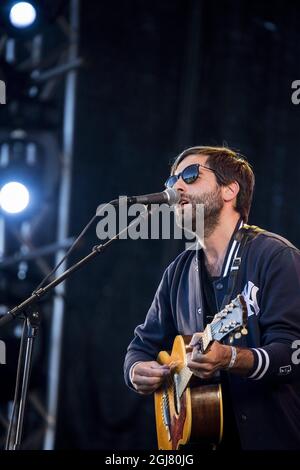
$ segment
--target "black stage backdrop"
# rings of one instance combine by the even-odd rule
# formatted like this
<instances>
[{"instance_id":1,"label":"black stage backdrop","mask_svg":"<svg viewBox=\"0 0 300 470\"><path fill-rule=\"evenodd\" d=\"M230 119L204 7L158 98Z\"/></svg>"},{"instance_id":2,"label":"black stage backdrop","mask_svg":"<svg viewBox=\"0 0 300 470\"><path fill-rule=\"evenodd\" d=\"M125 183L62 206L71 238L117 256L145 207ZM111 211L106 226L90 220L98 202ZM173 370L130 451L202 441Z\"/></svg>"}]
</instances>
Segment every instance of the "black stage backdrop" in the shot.
<instances>
[{"instance_id":1,"label":"black stage backdrop","mask_svg":"<svg viewBox=\"0 0 300 470\"><path fill-rule=\"evenodd\" d=\"M300 44L300 6L298 1L255 1L129 0L125 1L82 1L81 26L81 53L87 63L80 72L77 99L75 155L73 182L71 235L78 234L100 204L122 194L140 194L159 191L168 173L170 160L187 146L228 144L245 154L253 166L256 176L256 191L250 222L282 234L300 246L299 184L300 168L299 150L300 106L291 104L292 82L299 78ZM122 240L115 243L104 254L69 281L64 330L63 355L57 439L57 449L148 449L156 446L152 397L144 398L127 389L123 381L123 359L135 326L143 320L165 267L184 247L177 241ZM98 241L93 227L77 252L77 257L85 254Z\"/></svg>"}]
</instances>

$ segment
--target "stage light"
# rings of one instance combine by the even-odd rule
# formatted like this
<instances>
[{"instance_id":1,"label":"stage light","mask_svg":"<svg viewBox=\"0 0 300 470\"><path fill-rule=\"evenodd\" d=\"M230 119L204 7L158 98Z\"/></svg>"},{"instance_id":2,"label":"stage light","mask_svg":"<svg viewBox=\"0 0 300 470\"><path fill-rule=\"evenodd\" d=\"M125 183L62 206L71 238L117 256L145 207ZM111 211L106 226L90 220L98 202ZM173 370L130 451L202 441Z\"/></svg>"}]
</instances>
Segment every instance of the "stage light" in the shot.
<instances>
[{"instance_id":1,"label":"stage light","mask_svg":"<svg viewBox=\"0 0 300 470\"><path fill-rule=\"evenodd\" d=\"M15 214L23 211L28 206L30 198L28 189L22 184L18 182L14 181L5 184L2 188L0 192L0 205L3 210L8 213Z\"/></svg>"},{"instance_id":2,"label":"stage light","mask_svg":"<svg viewBox=\"0 0 300 470\"><path fill-rule=\"evenodd\" d=\"M26 28L32 25L35 21L37 15L35 7L31 3L27 2L16 2L12 7L9 14L9 18L12 25L17 28Z\"/></svg>"}]
</instances>

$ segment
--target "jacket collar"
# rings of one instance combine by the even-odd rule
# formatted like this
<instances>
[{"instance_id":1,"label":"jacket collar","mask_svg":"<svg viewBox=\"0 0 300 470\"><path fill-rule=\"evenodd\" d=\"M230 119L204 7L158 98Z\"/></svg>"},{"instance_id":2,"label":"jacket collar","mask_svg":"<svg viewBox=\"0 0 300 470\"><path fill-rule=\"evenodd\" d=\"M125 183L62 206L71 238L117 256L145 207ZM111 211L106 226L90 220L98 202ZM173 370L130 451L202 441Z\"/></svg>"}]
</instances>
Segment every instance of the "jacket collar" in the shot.
<instances>
[{"instance_id":1,"label":"jacket collar","mask_svg":"<svg viewBox=\"0 0 300 470\"><path fill-rule=\"evenodd\" d=\"M221 277L226 277L229 273L234 260L238 252L240 244L240 241L236 240L236 233L241 229L244 224L244 223L241 217L236 225L228 246L223 264Z\"/></svg>"},{"instance_id":2,"label":"jacket collar","mask_svg":"<svg viewBox=\"0 0 300 470\"><path fill-rule=\"evenodd\" d=\"M234 261L239 249L240 243L240 241L236 240L236 235L239 230L243 227L244 223L242 219L243 218L240 218L237 223L227 248L226 253L224 260L220 277L224 277L228 276ZM203 254L202 248L199 244L199 250L197 250L198 254L196 258L197 263Z\"/></svg>"}]
</instances>

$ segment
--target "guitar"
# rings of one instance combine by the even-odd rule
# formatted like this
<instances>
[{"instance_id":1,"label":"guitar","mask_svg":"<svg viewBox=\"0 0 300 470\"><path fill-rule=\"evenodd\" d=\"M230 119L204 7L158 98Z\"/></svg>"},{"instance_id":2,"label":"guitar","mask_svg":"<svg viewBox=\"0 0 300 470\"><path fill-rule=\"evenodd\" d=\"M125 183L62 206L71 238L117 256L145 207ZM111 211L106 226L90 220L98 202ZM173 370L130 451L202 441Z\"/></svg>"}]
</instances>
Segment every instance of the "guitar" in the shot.
<instances>
[{"instance_id":1,"label":"guitar","mask_svg":"<svg viewBox=\"0 0 300 470\"><path fill-rule=\"evenodd\" d=\"M192 336L176 336L173 345L171 354L163 350L158 354L157 361L161 364L167 364L172 366L170 378L154 393L156 425L158 444L159 449L166 450L175 450L191 441L196 442L200 440L215 445L221 442L223 433L223 409L221 384L213 383L196 377L186 365L187 361L186 353L193 350L189 346ZM231 343L234 337L239 338L247 333L246 325L247 319L247 305L241 294L234 299L222 310L216 314L212 322L207 325L197 345L202 353L206 353L213 340L220 341L229 334Z\"/></svg>"}]
</instances>

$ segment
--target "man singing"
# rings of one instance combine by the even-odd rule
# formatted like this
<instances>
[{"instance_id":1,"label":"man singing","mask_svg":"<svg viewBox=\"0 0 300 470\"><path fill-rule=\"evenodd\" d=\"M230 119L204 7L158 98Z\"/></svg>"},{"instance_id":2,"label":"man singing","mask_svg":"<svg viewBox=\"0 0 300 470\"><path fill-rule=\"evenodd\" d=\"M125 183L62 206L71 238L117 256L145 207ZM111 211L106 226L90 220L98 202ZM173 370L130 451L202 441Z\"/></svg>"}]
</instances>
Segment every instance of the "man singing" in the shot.
<instances>
[{"instance_id":1,"label":"man singing","mask_svg":"<svg viewBox=\"0 0 300 470\"><path fill-rule=\"evenodd\" d=\"M136 328L134 338L128 348L124 366L126 384L141 394L149 394L157 390L172 372L168 366L159 364L156 359L160 350L171 350L175 335L194 335L192 346L196 343L195 339L213 319L214 315L224 307L224 302L242 293L247 303L248 317L248 334L230 345L215 341L206 354L199 354L195 347L189 356L187 366L198 376L208 380L218 373L224 386L224 441L222 445L245 449L300 449L300 375L297 357L297 342L300 338L300 255L298 249L281 236L247 225L254 185L254 175L248 163L231 149L220 147L192 147L177 156L165 185L177 189L181 194L181 201L176 207L177 218L185 220L196 217L196 204L204 204L204 239L199 249L183 251L166 269L144 323Z\"/></svg>"}]
</instances>

